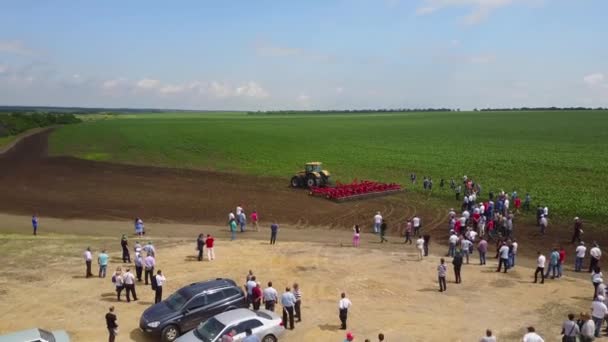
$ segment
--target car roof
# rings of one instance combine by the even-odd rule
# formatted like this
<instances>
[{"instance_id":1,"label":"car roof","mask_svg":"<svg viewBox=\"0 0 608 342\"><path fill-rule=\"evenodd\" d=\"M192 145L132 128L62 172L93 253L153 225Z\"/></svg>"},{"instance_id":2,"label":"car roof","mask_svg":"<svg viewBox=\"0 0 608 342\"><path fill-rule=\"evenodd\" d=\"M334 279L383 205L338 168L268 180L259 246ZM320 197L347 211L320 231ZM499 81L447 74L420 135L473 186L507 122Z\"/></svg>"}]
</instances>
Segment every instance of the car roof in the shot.
<instances>
[{"instance_id":1,"label":"car roof","mask_svg":"<svg viewBox=\"0 0 608 342\"><path fill-rule=\"evenodd\" d=\"M236 309L224 312L215 316L214 318L219 321L224 325L228 325L239 322L244 320L258 317L255 312L249 309L244 308Z\"/></svg>"},{"instance_id":2,"label":"car roof","mask_svg":"<svg viewBox=\"0 0 608 342\"><path fill-rule=\"evenodd\" d=\"M201 282L192 283L188 285L181 289L187 291L193 295L213 289L217 288L232 287L236 287L236 283L230 279L219 278L214 279Z\"/></svg>"},{"instance_id":3,"label":"car roof","mask_svg":"<svg viewBox=\"0 0 608 342\"><path fill-rule=\"evenodd\" d=\"M39 329L35 328L31 328L33 329L29 329L11 333L4 335L0 335L0 342L20 342L37 340L41 339L41 335Z\"/></svg>"}]
</instances>

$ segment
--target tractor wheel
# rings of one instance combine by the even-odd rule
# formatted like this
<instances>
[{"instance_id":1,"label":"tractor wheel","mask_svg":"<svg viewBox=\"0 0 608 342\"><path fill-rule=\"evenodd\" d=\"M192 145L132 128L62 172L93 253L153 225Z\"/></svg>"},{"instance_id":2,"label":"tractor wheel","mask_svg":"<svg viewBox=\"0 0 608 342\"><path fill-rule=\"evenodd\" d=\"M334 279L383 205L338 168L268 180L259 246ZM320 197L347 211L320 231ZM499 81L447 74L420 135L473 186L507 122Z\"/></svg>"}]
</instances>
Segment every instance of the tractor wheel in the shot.
<instances>
[{"instance_id":1,"label":"tractor wheel","mask_svg":"<svg viewBox=\"0 0 608 342\"><path fill-rule=\"evenodd\" d=\"M301 181L299 177L295 176L291 178L291 187L296 188L301 187Z\"/></svg>"},{"instance_id":2,"label":"tractor wheel","mask_svg":"<svg viewBox=\"0 0 608 342\"><path fill-rule=\"evenodd\" d=\"M327 187L331 185L330 181L330 177L322 176L322 179L321 186Z\"/></svg>"},{"instance_id":3,"label":"tractor wheel","mask_svg":"<svg viewBox=\"0 0 608 342\"><path fill-rule=\"evenodd\" d=\"M320 181L319 180L319 179L312 175L307 178L306 183L307 187L311 188L311 187L315 186L319 186Z\"/></svg>"}]
</instances>

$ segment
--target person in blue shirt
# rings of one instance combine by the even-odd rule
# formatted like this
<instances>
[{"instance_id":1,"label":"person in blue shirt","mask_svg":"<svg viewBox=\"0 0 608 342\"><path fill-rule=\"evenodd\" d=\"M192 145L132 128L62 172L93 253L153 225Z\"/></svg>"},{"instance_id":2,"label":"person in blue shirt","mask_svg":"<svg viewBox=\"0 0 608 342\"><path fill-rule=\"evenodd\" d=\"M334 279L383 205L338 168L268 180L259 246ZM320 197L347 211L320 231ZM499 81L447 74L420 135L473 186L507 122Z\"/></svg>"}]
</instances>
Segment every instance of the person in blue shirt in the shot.
<instances>
[{"instance_id":1,"label":"person in blue shirt","mask_svg":"<svg viewBox=\"0 0 608 342\"><path fill-rule=\"evenodd\" d=\"M246 337L241 341L244 342L260 342L260 339L256 336L252 334L252 330L249 328L247 328L245 334L246 332Z\"/></svg>"},{"instance_id":2,"label":"person in blue shirt","mask_svg":"<svg viewBox=\"0 0 608 342\"><path fill-rule=\"evenodd\" d=\"M275 221L271 226L271 233L270 244L275 244L276 242L277 233L279 228L279 226Z\"/></svg>"},{"instance_id":3,"label":"person in blue shirt","mask_svg":"<svg viewBox=\"0 0 608 342\"><path fill-rule=\"evenodd\" d=\"M37 215L34 214L32 217L32 223L33 231L33 235L37 235L38 224L38 222L39 224Z\"/></svg>"},{"instance_id":4,"label":"person in blue shirt","mask_svg":"<svg viewBox=\"0 0 608 342\"><path fill-rule=\"evenodd\" d=\"M106 276L106 271L108 263L109 257L106 252L106 250L102 250L98 257L99 271L99 278L105 278Z\"/></svg>"},{"instance_id":5,"label":"person in blue shirt","mask_svg":"<svg viewBox=\"0 0 608 342\"><path fill-rule=\"evenodd\" d=\"M550 255L549 267L547 269L545 274L545 278L548 278L550 271L552 274L551 279L553 279L557 276L558 272L559 258L559 253L557 249L555 247Z\"/></svg>"}]
</instances>

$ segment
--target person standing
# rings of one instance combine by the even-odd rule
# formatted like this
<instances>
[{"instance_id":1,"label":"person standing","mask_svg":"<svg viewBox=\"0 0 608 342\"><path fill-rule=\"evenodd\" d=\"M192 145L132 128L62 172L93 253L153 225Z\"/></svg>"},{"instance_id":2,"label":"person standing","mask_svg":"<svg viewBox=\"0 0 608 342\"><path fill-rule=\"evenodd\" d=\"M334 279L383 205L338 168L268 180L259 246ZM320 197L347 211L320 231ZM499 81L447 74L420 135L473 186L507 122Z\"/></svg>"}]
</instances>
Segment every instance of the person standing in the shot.
<instances>
[{"instance_id":1,"label":"person standing","mask_svg":"<svg viewBox=\"0 0 608 342\"><path fill-rule=\"evenodd\" d=\"M131 302L131 294L132 296L134 301L138 301L137 296L135 288L135 276L131 273L130 268L127 268L126 271L123 276L124 285L126 294L127 302Z\"/></svg>"},{"instance_id":2,"label":"person standing","mask_svg":"<svg viewBox=\"0 0 608 342\"><path fill-rule=\"evenodd\" d=\"M411 235L412 233L412 225L411 220L408 220L406 224L405 231L405 239L404 244L406 244L409 242L410 246L412 243Z\"/></svg>"},{"instance_id":3,"label":"person standing","mask_svg":"<svg viewBox=\"0 0 608 342\"><path fill-rule=\"evenodd\" d=\"M380 213L379 210L374 217L374 233L377 234L380 232L380 228L382 224L383 220L383 218Z\"/></svg>"},{"instance_id":4,"label":"person standing","mask_svg":"<svg viewBox=\"0 0 608 342\"><path fill-rule=\"evenodd\" d=\"M134 261L136 273L137 281L140 282L142 281L142 274L144 261L142 257L140 252L136 252L135 255Z\"/></svg>"},{"instance_id":5,"label":"person standing","mask_svg":"<svg viewBox=\"0 0 608 342\"><path fill-rule=\"evenodd\" d=\"M560 246L560 248L558 252L559 253L558 268L558 278L561 278L563 275L563 265L565 264L566 258L566 252L563 246Z\"/></svg>"},{"instance_id":6,"label":"person standing","mask_svg":"<svg viewBox=\"0 0 608 342\"><path fill-rule=\"evenodd\" d=\"M420 218L416 215L412 218L413 233L417 236L418 234L419 236L420 230L422 227L422 223Z\"/></svg>"},{"instance_id":7,"label":"person standing","mask_svg":"<svg viewBox=\"0 0 608 342\"><path fill-rule=\"evenodd\" d=\"M141 237L145 234L144 229L144 225L143 220L140 219L142 218L136 217L134 221L135 231L136 235L140 237Z\"/></svg>"},{"instance_id":8,"label":"person standing","mask_svg":"<svg viewBox=\"0 0 608 342\"><path fill-rule=\"evenodd\" d=\"M561 334L563 335L562 342L577 342L577 337L580 333L580 328L574 320L575 314L570 313L567 320L562 324L562 329Z\"/></svg>"},{"instance_id":9,"label":"person standing","mask_svg":"<svg viewBox=\"0 0 608 342\"><path fill-rule=\"evenodd\" d=\"M592 272L599 264L599 260L600 262L602 252L597 243L595 241L593 246L590 250L590 261L589 272Z\"/></svg>"},{"instance_id":10,"label":"person standing","mask_svg":"<svg viewBox=\"0 0 608 342\"><path fill-rule=\"evenodd\" d=\"M497 342L496 337L495 337L490 329L488 329L486 330L486 334L485 336L481 338L479 342Z\"/></svg>"},{"instance_id":11,"label":"person standing","mask_svg":"<svg viewBox=\"0 0 608 342\"><path fill-rule=\"evenodd\" d=\"M543 214L540 219L540 231L541 235L544 235L547 227L548 223L547 217Z\"/></svg>"},{"instance_id":12,"label":"person standing","mask_svg":"<svg viewBox=\"0 0 608 342\"><path fill-rule=\"evenodd\" d=\"M381 224L380 231L380 239L381 237L380 243L387 242L389 241L385 238L385 236L387 228L387 224L385 220L383 219Z\"/></svg>"},{"instance_id":13,"label":"person standing","mask_svg":"<svg viewBox=\"0 0 608 342\"><path fill-rule=\"evenodd\" d=\"M582 221L578 218L580 217L575 217L574 220L574 230L571 242L572 243L574 244L575 242L580 243L581 241L581 236L583 232L582 227Z\"/></svg>"},{"instance_id":14,"label":"person standing","mask_svg":"<svg viewBox=\"0 0 608 342\"><path fill-rule=\"evenodd\" d=\"M587 313L582 313L581 315L581 319L583 323L581 329L580 328L581 333L580 338L581 338L581 342L591 342L595 340L595 323L591 318L591 316Z\"/></svg>"},{"instance_id":15,"label":"person standing","mask_svg":"<svg viewBox=\"0 0 608 342\"><path fill-rule=\"evenodd\" d=\"M603 275L598 265L593 271L591 275L592 285L593 283L594 289L594 294L593 299L597 298L598 294L598 289L599 285L603 283Z\"/></svg>"},{"instance_id":16,"label":"person standing","mask_svg":"<svg viewBox=\"0 0 608 342\"><path fill-rule=\"evenodd\" d=\"M518 250L518 242L515 240L513 240L511 244L511 246L509 256L509 268L513 268L515 265L516 258Z\"/></svg>"},{"instance_id":17,"label":"person standing","mask_svg":"<svg viewBox=\"0 0 608 342\"><path fill-rule=\"evenodd\" d=\"M121 239L122 257L123 263L129 263L131 262L129 250L128 245L128 240L126 235L124 234L123 234Z\"/></svg>"},{"instance_id":18,"label":"person standing","mask_svg":"<svg viewBox=\"0 0 608 342\"><path fill-rule=\"evenodd\" d=\"M359 247L360 243L360 229L358 225L355 225L353 228L353 237L352 244L353 242L353 247Z\"/></svg>"},{"instance_id":19,"label":"person standing","mask_svg":"<svg viewBox=\"0 0 608 342\"><path fill-rule=\"evenodd\" d=\"M211 261L215 259L214 246L214 238L209 234L207 234L207 237L205 241L205 245L207 249L207 252L208 260Z\"/></svg>"},{"instance_id":20,"label":"person standing","mask_svg":"<svg viewBox=\"0 0 608 342\"><path fill-rule=\"evenodd\" d=\"M229 222L229 226L231 234L231 241L233 241L236 239L237 223L235 219L231 219Z\"/></svg>"},{"instance_id":21,"label":"person standing","mask_svg":"<svg viewBox=\"0 0 608 342\"><path fill-rule=\"evenodd\" d=\"M555 279L557 275L558 271L559 255L557 248L553 248L553 250L550 255L549 263L549 267L546 271L545 275L545 279L549 277L549 273L552 273L551 279Z\"/></svg>"},{"instance_id":22,"label":"person standing","mask_svg":"<svg viewBox=\"0 0 608 342\"><path fill-rule=\"evenodd\" d=\"M583 262L586 254L586 248L584 242L581 241L575 251L576 255L575 264L575 272L581 272L583 266Z\"/></svg>"},{"instance_id":23,"label":"person standing","mask_svg":"<svg viewBox=\"0 0 608 342\"><path fill-rule=\"evenodd\" d=\"M296 322L301 322L302 320L301 310L302 298L302 292L299 287L299 283L294 283L293 286L293 293L295 297L296 301L294 305L294 317L296 320Z\"/></svg>"},{"instance_id":24,"label":"person standing","mask_svg":"<svg viewBox=\"0 0 608 342\"><path fill-rule=\"evenodd\" d=\"M289 322L289 329L292 330L294 329L294 307L296 300L295 296L294 296L289 287L286 287L284 292L281 297L281 304L283 308L282 322L284 327L287 329Z\"/></svg>"},{"instance_id":25,"label":"person standing","mask_svg":"<svg viewBox=\"0 0 608 342\"><path fill-rule=\"evenodd\" d=\"M378 342L383 342L385 341L385 337L383 333L379 333L378 336Z\"/></svg>"},{"instance_id":26,"label":"person standing","mask_svg":"<svg viewBox=\"0 0 608 342\"><path fill-rule=\"evenodd\" d=\"M541 276L541 284L544 284L544 277L545 279L544 272L546 258L539 250L537 253L538 256L537 261L537 266L536 270L534 274L534 283L537 283L538 277L539 272Z\"/></svg>"},{"instance_id":27,"label":"person standing","mask_svg":"<svg viewBox=\"0 0 608 342\"><path fill-rule=\"evenodd\" d=\"M124 285L124 281L122 273L122 269L119 265L116 270L112 277L112 281L115 285L115 289L117 294L117 300L121 302L120 296L125 287Z\"/></svg>"},{"instance_id":28,"label":"person standing","mask_svg":"<svg viewBox=\"0 0 608 342\"><path fill-rule=\"evenodd\" d=\"M155 304L161 302L162 300L162 292L163 286L166 280L165 276L163 275L161 270L158 270L155 278L156 282L155 291Z\"/></svg>"},{"instance_id":29,"label":"person standing","mask_svg":"<svg viewBox=\"0 0 608 342\"><path fill-rule=\"evenodd\" d=\"M277 305L278 299L278 292L272 286L272 281L269 281L267 285L269 286L263 291L263 300L265 305L265 309L274 312L275 308L276 303Z\"/></svg>"},{"instance_id":30,"label":"person standing","mask_svg":"<svg viewBox=\"0 0 608 342\"><path fill-rule=\"evenodd\" d=\"M198 258L197 256L198 261L202 261L203 259L203 252L205 243L204 234L202 234L202 233L198 235L196 243L197 244Z\"/></svg>"},{"instance_id":31,"label":"person standing","mask_svg":"<svg viewBox=\"0 0 608 342\"><path fill-rule=\"evenodd\" d=\"M469 239L465 238L464 237L461 241L461 254L463 254L466 259L466 263L469 264L469 255L473 244ZM461 255L461 258L463 258L463 256Z\"/></svg>"},{"instance_id":32,"label":"person standing","mask_svg":"<svg viewBox=\"0 0 608 342\"><path fill-rule=\"evenodd\" d=\"M259 217L256 210L253 210L252 214L250 216L255 231L258 232L258 223Z\"/></svg>"},{"instance_id":33,"label":"person standing","mask_svg":"<svg viewBox=\"0 0 608 342\"><path fill-rule=\"evenodd\" d=\"M531 197L529 193L526 193L525 199L523 205L523 209L527 212L529 212L530 208L531 201Z\"/></svg>"},{"instance_id":34,"label":"person standing","mask_svg":"<svg viewBox=\"0 0 608 342\"><path fill-rule=\"evenodd\" d=\"M247 221L246 215L244 211L241 211L241 213L237 215L238 223L240 228L240 232L242 233L246 231L246 219Z\"/></svg>"},{"instance_id":35,"label":"person standing","mask_svg":"<svg viewBox=\"0 0 608 342\"><path fill-rule=\"evenodd\" d=\"M418 251L418 258L420 262L423 258L424 243L424 239L420 236L418 236L418 238L416 242L416 247Z\"/></svg>"},{"instance_id":36,"label":"person standing","mask_svg":"<svg viewBox=\"0 0 608 342\"><path fill-rule=\"evenodd\" d=\"M106 277L106 273L109 257L107 254L105 249L99 254L98 258L99 272L99 278L104 278Z\"/></svg>"},{"instance_id":37,"label":"person standing","mask_svg":"<svg viewBox=\"0 0 608 342\"><path fill-rule=\"evenodd\" d=\"M256 276L252 275L246 283L245 286L246 291L247 295L247 301L248 305L253 305L253 290L257 285Z\"/></svg>"},{"instance_id":38,"label":"person standing","mask_svg":"<svg viewBox=\"0 0 608 342\"><path fill-rule=\"evenodd\" d=\"M447 290L446 282L447 266L446 267L444 258L440 258L440 264L437 268L438 276L439 288L440 286L439 292L443 292Z\"/></svg>"},{"instance_id":39,"label":"person standing","mask_svg":"<svg viewBox=\"0 0 608 342\"><path fill-rule=\"evenodd\" d=\"M498 252L500 257L499 262L498 268L497 268L496 272L500 272L501 270L501 266L505 265L504 266L504 273L507 273L508 265L509 247L503 242Z\"/></svg>"},{"instance_id":40,"label":"person standing","mask_svg":"<svg viewBox=\"0 0 608 342\"><path fill-rule=\"evenodd\" d=\"M84 256L86 268L86 273L85 277L88 278L92 277L93 275L91 271L92 258L92 254L90 248L91 247L87 247L84 253Z\"/></svg>"},{"instance_id":41,"label":"person standing","mask_svg":"<svg viewBox=\"0 0 608 342\"><path fill-rule=\"evenodd\" d=\"M273 245L276 243L276 239L279 228L279 225L275 222L274 221L271 225L270 230L271 228L271 233L270 244Z\"/></svg>"},{"instance_id":42,"label":"person standing","mask_svg":"<svg viewBox=\"0 0 608 342\"><path fill-rule=\"evenodd\" d=\"M341 322L341 326L340 328L341 330L345 330L347 329L347 325L348 311L349 309L352 305L351 301L347 298L345 293L343 291L341 294L341 298L339 302L339 317Z\"/></svg>"},{"instance_id":43,"label":"person standing","mask_svg":"<svg viewBox=\"0 0 608 342\"><path fill-rule=\"evenodd\" d=\"M453 257L455 253L456 245L458 242L459 238L454 231L451 231L451 234L449 238L449 248L447 256Z\"/></svg>"},{"instance_id":44,"label":"person standing","mask_svg":"<svg viewBox=\"0 0 608 342\"><path fill-rule=\"evenodd\" d=\"M38 218L36 214L35 213L32 217L32 221L31 219L33 230L33 235L37 235L38 226L39 222Z\"/></svg>"},{"instance_id":45,"label":"person standing","mask_svg":"<svg viewBox=\"0 0 608 342\"><path fill-rule=\"evenodd\" d=\"M461 283L461 269L463 262L463 258L460 252L457 251L453 259L452 263L454 267L455 281L456 285Z\"/></svg>"},{"instance_id":46,"label":"person standing","mask_svg":"<svg viewBox=\"0 0 608 342\"><path fill-rule=\"evenodd\" d=\"M145 285L147 285L150 283L147 281L153 282L155 264L155 258L150 254L148 254L144 260L144 264L145 272L144 277L145 281Z\"/></svg>"},{"instance_id":47,"label":"person standing","mask_svg":"<svg viewBox=\"0 0 608 342\"><path fill-rule=\"evenodd\" d=\"M258 309L259 311L261 303L262 299L262 295L263 296L261 287L259 282L256 282L256 286L252 290L252 296L253 310L257 311Z\"/></svg>"},{"instance_id":48,"label":"person standing","mask_svg":"<svg viewBox=\"0 0 608 342\"><path fill-rule=\"evenodd\" d=\"M479 253L480 263L480 265L485 265L486 263L487 243L487 242L483 236L482 236L477 246L477 249Z\"/></svg>"},{"instance_id":49,"label":"person standing","mask_svg":"<svg viewBox=\"0 0 608 342\"><path fill-rule=\"evenodd\" d=\"M152 243L153 242L149 241L148 242L144 248L143 248L145 252L155 258L156 257L156 253L155 248Z\"/></svg>"},{"instance_id":50,"label":"person standing","mask_svg":"<svg viewBox=\"0 0 608 342\"><path fill-rule=\"evenodd\" d=\"M539 335L535 332L535 328L531 326L527 328L527 332L524 336L523 338L523 342L544 342L544 339Z\"/></svg>"},{"instance_id":51,"label":"person standing","mask_svg":"<svg viewBox=\"0 0 608 342\"><path fill-rule=\"evenodd\" d=\"M114 312L115 309L114 306L110 306L112 307L109 307L109 311L105 316L106 324L109 335L109 342L115 342L116 334L117 336L118 330L117 317Z\"/></svg>"},{"instance_id":52,"label":"person standing","mask_svg":"<svg viewBox=\"0 0 608 342\"><path fill-rule=\"evenodd\" d=\"M597 296L592 303L591 308L591 314L595 327L594 336L597 338L600 332L602 324L604 320L608 314L608 307L605 305L603 296Z\"/></svg>"},{"instance_id":53,"label":"person standing","mask_svg":"<svg viewBox=\"0 0 608 342\"><path fill-rule=\"evenodd\" d=\"M428 256L429 252L430 240L431 236L428 234L424 234L423 237L424 242L423 246L424 252L424 256Z\"/></svg>"}]
</instances>

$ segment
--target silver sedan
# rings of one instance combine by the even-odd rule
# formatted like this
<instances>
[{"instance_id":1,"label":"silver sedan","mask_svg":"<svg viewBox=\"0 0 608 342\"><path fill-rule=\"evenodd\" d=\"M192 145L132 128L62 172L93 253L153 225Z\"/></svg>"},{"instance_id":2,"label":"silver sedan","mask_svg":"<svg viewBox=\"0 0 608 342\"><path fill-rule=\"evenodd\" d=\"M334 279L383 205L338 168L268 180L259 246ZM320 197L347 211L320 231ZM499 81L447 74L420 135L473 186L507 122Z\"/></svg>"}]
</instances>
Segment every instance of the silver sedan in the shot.
<instances>
[{"instance_id":1,"label":"silver sedan","mask_svg":"<svg viewBox=\"0 0 608 342\"><path fill-rule=\"evenodd\" d=\"M262 342L277 342L280 336L284 333L284 329L281 318L273 312L262 310L255 311L248 309L235 309L217 315L203 322L195 329L177 339L176 342L220 342L224 335L231 334L234 342L242 341L246 336L246 332L249 328L255 336Z\"/></svg>"}]
</instances>

